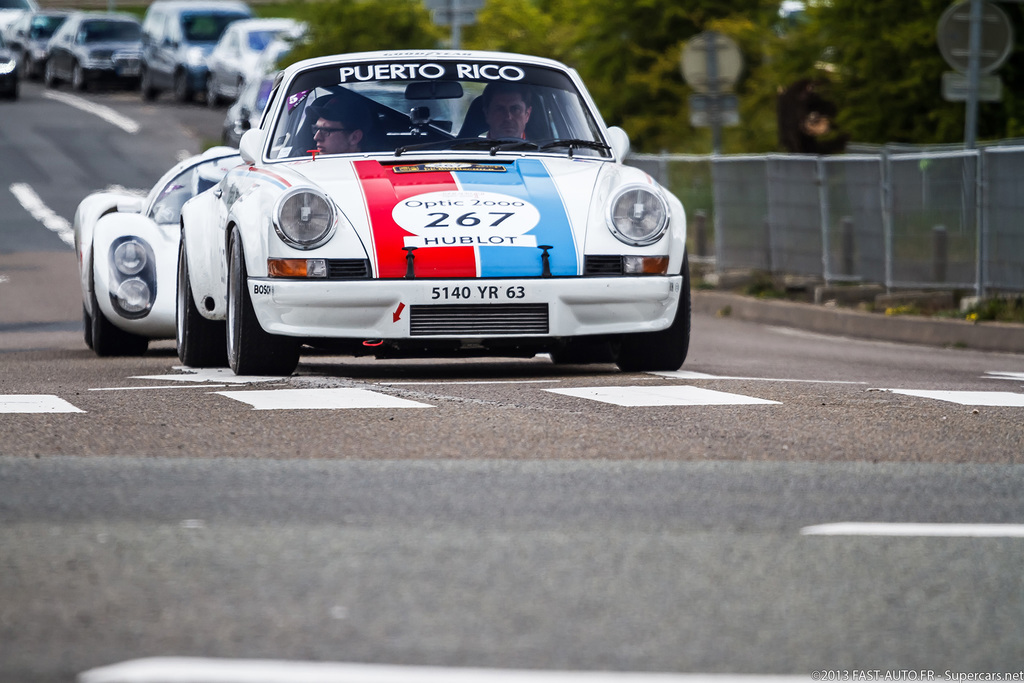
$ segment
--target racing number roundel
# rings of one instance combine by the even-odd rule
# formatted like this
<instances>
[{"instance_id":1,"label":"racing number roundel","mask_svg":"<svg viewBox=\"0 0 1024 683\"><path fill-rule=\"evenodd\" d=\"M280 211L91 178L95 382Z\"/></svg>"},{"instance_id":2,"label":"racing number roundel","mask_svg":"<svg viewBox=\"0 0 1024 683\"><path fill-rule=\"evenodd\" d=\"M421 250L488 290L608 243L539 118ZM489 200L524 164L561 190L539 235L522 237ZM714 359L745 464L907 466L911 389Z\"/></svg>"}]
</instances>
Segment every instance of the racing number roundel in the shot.
<instances>
[{"instance_id":1,"label":"racing number roundel","mask_svg":"<svg viewBox=\"0 0 1024 683\"><path fill-rule=\"evenodd\" d=\"M531 203L519 198L499 193L454 190L433 192L412 196L398 202L392 212L393 222L413 235L405 237L405 246L421 248L428 247L477 246L536 247L536 237L526 234L540 222L540 211Z\"/></svg>"}]
</instances>

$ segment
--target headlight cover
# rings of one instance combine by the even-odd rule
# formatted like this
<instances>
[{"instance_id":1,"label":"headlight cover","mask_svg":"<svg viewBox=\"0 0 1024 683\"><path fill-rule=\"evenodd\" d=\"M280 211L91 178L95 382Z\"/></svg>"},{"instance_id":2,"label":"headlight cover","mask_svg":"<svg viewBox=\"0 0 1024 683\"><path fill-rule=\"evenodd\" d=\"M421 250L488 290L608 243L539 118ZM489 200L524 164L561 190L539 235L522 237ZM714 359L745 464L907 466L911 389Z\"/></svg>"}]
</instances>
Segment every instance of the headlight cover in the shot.
<instances>
[{"instance_id":1,"label":"headlight cover","mask_svg":"<svg viewBox=\"0 0 1024 683\"><path fill-rule=\"evenodd\" d=\"M629 185L619 190L610 203L608 218L609 228L616 238L626 244L634 246L645 246L658 241L667 229L669 218L668 204L660 194L643 185Z\"/></svg>"},{"instance_id":2,"label":"headlight cover","mask_svg":"<svg viewBox=\"0 0 1024 683\"><path fill-rule=\"evenodd\" d=\"M282 196L278 201L275 210L275 229L280 238L286 243L296 248L306 250L313 249L322 245L332 236L336 223L333 203L324 193L312 188L295 188Z\"/></svg>"},{"instance_id":3,"label":"headlight cover","mask_svg":"<svg viewBox=\"0 0 1024 683\"><path fill-rule=\"evenodd\" d=\"M155 254L150 244L140 237L128 235L117 238L110 246L108 270L109 284L109 297L115 312L127 319L137 319L145 317L151 310L156 298L157 283Z\"/></svg>"}]
</instances>

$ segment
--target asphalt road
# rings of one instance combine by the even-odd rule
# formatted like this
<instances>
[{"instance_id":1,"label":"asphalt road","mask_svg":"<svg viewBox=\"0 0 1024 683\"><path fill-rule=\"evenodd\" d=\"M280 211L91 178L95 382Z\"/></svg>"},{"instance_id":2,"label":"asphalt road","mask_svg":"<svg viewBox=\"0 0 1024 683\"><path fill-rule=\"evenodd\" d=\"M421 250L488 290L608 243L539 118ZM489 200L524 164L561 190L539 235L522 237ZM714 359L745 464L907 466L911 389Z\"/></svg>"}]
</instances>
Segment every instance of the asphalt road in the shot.
<instances>
[{"instance_id":1,"label":"asphalt road","mask_svg":"<svg viewBox=\"0 0 1024 683\"><path fill-rule=\"evenodd\" d=\"M82 343L75 253L9 190L22 182L65 222L84 195L113 183L146 188L185 150L194 152L218 131L222 111L142 101L127 93L89 94L83 99L110 107L141 127L134 134L28 84L17 104L0 104L0 479L0 682L67 681L93 667L160 655L507 669L804 675L814 671L873 670L1017 671L1024 658L1023 538L1024 356L850 340L708 316L695 316L690 357L680 374L621 373L611 365L564 367L541 358L444 361L381 361L309 354L291 379L235 381L229 374L188 374L168 340L137 359L97 359ZM811 526L840 522L932 523L928 536L918 527L868 528L868 535L808 535Z\"/></svg>"}]
</instances>

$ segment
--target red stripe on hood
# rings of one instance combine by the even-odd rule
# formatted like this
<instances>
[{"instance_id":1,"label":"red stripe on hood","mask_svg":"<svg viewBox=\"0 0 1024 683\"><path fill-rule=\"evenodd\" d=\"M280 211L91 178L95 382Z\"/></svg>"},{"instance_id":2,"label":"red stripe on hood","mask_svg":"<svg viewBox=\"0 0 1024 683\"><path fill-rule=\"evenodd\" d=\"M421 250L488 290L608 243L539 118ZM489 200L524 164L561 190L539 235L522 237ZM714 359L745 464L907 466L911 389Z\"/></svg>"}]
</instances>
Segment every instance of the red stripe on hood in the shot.
<instances>
[{"instance_id":1,"label":"red stripe on hood","mask_svg":"<svg viewBox=\"0 0 1024 683\"><path fill-rule=\"evenodd\" d=\"M376 253L376 270L379 278L401 278L406 275L407 265L404 238L413 234L397 225L393 219L393 208L401 201L419 194L458 189L451 173L438 171L397 174L391 168L372 160L354 161L356 173L361 183L366 201ZM415 255L415 273L417 277L475 277L477 273L476 254L473 247L434 247L416 250Z\"/></svg>"}]
</instances>

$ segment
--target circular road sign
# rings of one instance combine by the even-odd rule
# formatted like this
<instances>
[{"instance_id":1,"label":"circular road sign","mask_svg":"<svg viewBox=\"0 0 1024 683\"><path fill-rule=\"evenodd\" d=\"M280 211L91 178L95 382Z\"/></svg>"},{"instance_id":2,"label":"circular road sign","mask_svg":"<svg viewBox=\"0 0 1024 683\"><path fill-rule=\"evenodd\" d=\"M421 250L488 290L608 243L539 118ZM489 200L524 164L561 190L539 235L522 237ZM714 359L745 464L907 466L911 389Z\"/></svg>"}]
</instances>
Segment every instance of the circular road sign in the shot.
<instances>
[{"instance_id":1,"label":"circular road sign","mask_svg":"<svg viewBox=\"0 0 1024 683\"><path fill-rule=\"evenodd\" d=\"M731 38L715 32L704 32L690 39L684 47L681 60L682 72L687 83L696 91L700 93L731 91L742 71L743 61L739 48ZM712 83L708 71L709 64L708 53L710 49L714 50L717 73L717 83Z\"/></svg>"},{"instance_id":2,"label":"circular road sign","mask_svg":"<svg viewBox=\"0 0 1024 683\"><path fill-rule=\"evenodd\" d=\"M1012 26L1005 12L997 6L985 0L980 0L982 17L979 57L979 66L981 74L993 71L1003 64L1010 54L1013 44L1013 33ZM941 54L952 68L962 73L968 72L971 0L952 5L942 14L937 27L938 43Z\"/></svg>"}]
</instances>

